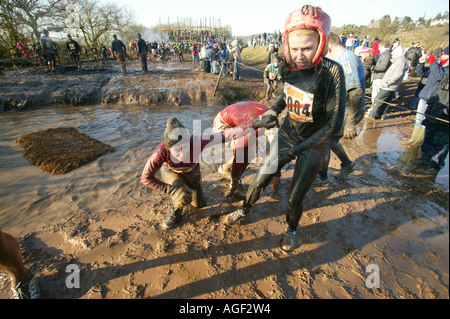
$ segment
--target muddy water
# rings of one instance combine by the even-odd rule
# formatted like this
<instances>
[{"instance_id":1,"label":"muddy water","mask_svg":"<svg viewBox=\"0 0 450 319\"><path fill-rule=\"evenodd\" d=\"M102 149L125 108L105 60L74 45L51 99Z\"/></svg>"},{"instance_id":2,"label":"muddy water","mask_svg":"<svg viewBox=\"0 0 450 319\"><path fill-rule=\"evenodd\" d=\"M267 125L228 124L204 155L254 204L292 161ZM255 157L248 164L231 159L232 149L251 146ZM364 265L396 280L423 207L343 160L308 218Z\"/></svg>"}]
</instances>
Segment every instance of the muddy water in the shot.
<instances>
[{"instance_id":1,"label":"muddy water","mask_svg":"<svg viewBox=\"0 0 450 319\"><path fill-rule=\"evenodd\" d=\"M111 199L112 194L127 194L134 188L141 187L139 179L145 162L153 149L161 142L166 121L170 116L176 116L191 130L193 119L202 119L202 128L211 126L218 109L199 107L154 107L150 108L130 107L93 106L86 107L45 108L24 113L3 113L0 118L0 174L1 178L0 199L0 229L18 236L34 231L65 217L76 211L100 211ZM105 155L91 163L62 176L55 176L43 172L37 167L30 164L22 155L22 147L14 144L14 140L24 134L51 128L73 126L84 134L115 147L117 151Z\"/></svg>"},{"instance_id":2,"label":"muddy water","mask_svg":"<svg viewBox=\"0 0 450 319\"><path fill-rule=\"evenodd\" d=\"M142 169L152 150L161 142L167 118L176 116L191 130L193 120L202 120L202 130L212 126L212 122L220 107L197 107L193 106L175 107L138 107L93 106L87 107L44 108L23 113L5 113L0 116L0 229L16 236L22 236L33 231L37 231L44 226L53 224L57 221L79 211L89 212L100 211L105 207L124 196L137 196L135 190L143 187L139 180ZM43 172L37 167L31 165L22 155L22 147L14 144L14 140L24 134L51 128L73 126L84 134L115 147L117 152L105 154L100 159L62 176L54 176ZM372 153L376 153L377 160L372 163L370 174L380 178L387 177L386 165L394 165L405 150L400 142L408 136L402 136L401 131L392 125L374 130L363 126L355 145L364 145ZM448 157L445 167L436 178L436 185L448 190L449 182Z\"/></svg>"}]
</instances>

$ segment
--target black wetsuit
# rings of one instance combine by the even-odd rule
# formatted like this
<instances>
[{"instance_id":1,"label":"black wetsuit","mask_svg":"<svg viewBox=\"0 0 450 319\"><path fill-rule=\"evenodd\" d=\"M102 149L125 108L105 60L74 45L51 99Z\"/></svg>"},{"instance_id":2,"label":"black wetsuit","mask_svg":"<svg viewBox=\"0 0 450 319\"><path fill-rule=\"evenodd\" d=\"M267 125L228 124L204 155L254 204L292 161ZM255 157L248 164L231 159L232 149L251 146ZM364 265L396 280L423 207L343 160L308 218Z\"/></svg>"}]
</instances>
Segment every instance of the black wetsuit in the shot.
<instances>
[{"instance_id":1,"label":"black wetsuit","mask_svg":"<svg viewBox=\"0 0 450 319\"><path fill-rule=\"evenodd\" d=\"M291 71L283 65L281 73L284 89L283 94L271 109L279 114L288 106L288 113L278 133L278 148L272 146L270 153L263 161L254 180L250 186L243 204L243 209L246 215L260 197L264 189L270 182L277 171L296 157L295 170L287 200L288 204L286 215L287 224L292 229L296 228L303 211L302 201L318 172L330 146L330 140L343 124L345 108L346 91L344 73L342 67L336 62L325 58L321 65L305 70Z\"/></svg>"}]
</instances>

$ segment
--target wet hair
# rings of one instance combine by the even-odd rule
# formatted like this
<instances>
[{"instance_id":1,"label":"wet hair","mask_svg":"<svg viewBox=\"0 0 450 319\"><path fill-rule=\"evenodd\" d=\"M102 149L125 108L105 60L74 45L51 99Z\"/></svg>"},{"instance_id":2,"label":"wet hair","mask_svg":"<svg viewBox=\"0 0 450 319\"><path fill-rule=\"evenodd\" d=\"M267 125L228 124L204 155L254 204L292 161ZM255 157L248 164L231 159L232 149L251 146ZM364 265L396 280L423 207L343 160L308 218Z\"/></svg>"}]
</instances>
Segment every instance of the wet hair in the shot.
<instances>
[{"instance_id":1,"label":"wet hair","mask_svg":"<svg viewBox=\"0 0 450 319\"><path fill-rule=\"evenodd\" d=\"M166 128L164 132L164 139L165 145L168 149L172 147L180 141L181 141L182 137L181 135L178 135L176 139L173 139L173 136L171 136L172 131L176 129L183 129L185 128L183 124L176 118L169 118L166 124Z\"/></svg>"}]
</instances>

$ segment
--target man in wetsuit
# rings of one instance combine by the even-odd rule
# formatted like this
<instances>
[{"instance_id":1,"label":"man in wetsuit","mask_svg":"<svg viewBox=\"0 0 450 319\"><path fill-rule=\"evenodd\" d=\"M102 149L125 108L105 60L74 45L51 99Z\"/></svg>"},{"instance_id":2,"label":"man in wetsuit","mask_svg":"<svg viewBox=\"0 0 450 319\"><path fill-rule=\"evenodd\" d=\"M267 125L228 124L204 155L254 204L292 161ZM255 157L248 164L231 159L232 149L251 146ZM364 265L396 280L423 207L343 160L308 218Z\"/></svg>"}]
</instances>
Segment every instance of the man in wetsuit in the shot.
<instances>
[{"instance_id":1,"label":"man in wetsuit","mask_svg":"<svg viewBox=\"0 0 450 319\"><path fill-rule=\"evenodd\" d=\"M124 75L127 74L126 65L125 63L126 59L126 47L122 41L118 39L116 35L114 33L113 37L113 41L111 43L111 50L113 54L113 56L116 52L118 61L121 65L122 69Z\"/></svg>"},{"instance_id":2,"label":"man in wetsuit","mask_svg":"<svg viewBox=\"0 0 450 319\"><path fill-rule=\"evenodd\" d=\"M78 43L77 41L73 40L70 34L67 35L68 41L66 42L66 46L69 53L71 57L77 66L79 72L81 69L81 62L80 58L81 52L81 47Z\"/></svg>"},{"instance_id":3,"label":"man in wetsuit","mask_svg":"<svg viewBox=\"0 0 450 319\"><path fill-rule=\"evenodd\" d=\"M44 58L47 63L51 72L56 72L56 61L58 52L54 42L49 38L49 31L44 29L43 34L43 35L40 40L41 45Z\"/></svg>"},{"instance_id":4,"label":"man in wetsuit","mask_svg":"<svg viewBox=\"0 0 450 319\"><path fill-rule=\"evenodd\" d=\"M238 127L227 129L222 132L209 134L197 135L190 135L182 124L175 118L171 118L167 122L164 134L164 140L155 150L147 161L141 176L141 182L151 189L158 190L171 196L173 208L171 208L164 221L164 229L172 228L180 219L184 209L190 204L194 207L200 208L206 206L206 202L203 195L200 166L202 151L207 147L227 142L253 132L252 123L247 123ZM159 170L161 173L162 181L155 176Z\"/></svg>"},{"instance_id":5,"label":"man in wetsuit","mask_svg":"<svg viewBox=\"0 0 450 319\"><path fill-rule=\"evenodd\" d=\"M228 195L234 195L243 199L245 197L240 180L243 173L256 154L256 139L252 140L248 135L231 142L232 146L233 154L231 161L227 161L219 167L219 173L224 177L230 181L229 188L230 190ZM268 111L268 108L262 104L250 101L244 101L230 105L217 114L214 120L213 129L216 133L227 129L241 126L241 125L253 123L253 121L263 114ZM275 193L277 191L280 181L279 173L274 179L272 189ZM265 130L265 134L271 139L271 131ZM258 137L258 130L255 137Z\"/></svg>"},{"instance_id":6,"label":"man in wetsuit","mask_svg":"<svg viewBox=\"0 0 450 319\"><path fill-rule=\"evenodd\" d=\"M302 201L319 171L330 145L330 140L341 126L344 118L346 93L344 73L341 66L337 62L324 58L328 51L328 39L331 29L331 18L318 7L306 5L292 12L287 18L283 40L284 50L284 65L282 69L282 80L284 84L283 94L271 109L253 123L255 129L260 127L271 128L277 125L277 117L287 106L288 112L278 133L278 144L270 146L270 153L263 161L254 180L247 191L246 198L240 208L225 217L225 224L234 224L245 218L275 174L285 165L295 159L295 170L287 197L287 205L286 216L287 228L280 247L286 251L292 251L296 246L297 227L303 211Z\"/></svg>"}]
</instances>

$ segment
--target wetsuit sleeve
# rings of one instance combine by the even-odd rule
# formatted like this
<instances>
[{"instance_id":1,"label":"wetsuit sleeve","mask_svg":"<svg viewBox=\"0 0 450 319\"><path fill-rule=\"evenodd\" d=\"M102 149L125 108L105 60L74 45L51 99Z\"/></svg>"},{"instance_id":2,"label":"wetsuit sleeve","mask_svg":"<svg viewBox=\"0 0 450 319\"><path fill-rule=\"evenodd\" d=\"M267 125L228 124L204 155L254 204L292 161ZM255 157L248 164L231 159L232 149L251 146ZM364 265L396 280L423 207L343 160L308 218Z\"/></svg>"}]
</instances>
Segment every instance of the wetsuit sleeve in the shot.
<instances>
[{"instance_id":1,"label":"wetsuit sleeve","mask_svg":"<svg viewBox=\"0 0 450 319\"><path fill-rule=\"evenodd\" d=\"M282 113L282 112L286 107L285 97L285 93L283 92L277 101L270 109L271 110L276 112L277 114L278 115Z\"/></svg>"},{"instance_id":2,"label":"wetsuit sleeve","mask_svg":"<svg viewBox=\"0 0 450 319\"><path fill-rule=\"evenodd\" d=\"M156 178L156 174L160 169L163 164L166 160L166 152L165 146L160 144L147 161L142 173L141 178L141 183L152 189L158 190L164 193L168 193L169 189L169 185Z\"/></svg>"},{"instance_id":3,"label":"wetsuit sleeve","mask_svg":"<svg viewBox=\"0 0 450 319\"><path fill-rule=\"evenodd\" d=\"M327 87L326 100L325 98L326 121L322 127L306 140L298 144L294 148L294 153L299 154L307 149L314 147L324 142L334 135L336 131L336 129L341 127L344 119L346 99L346 90L344 73L342 67L337 63L330 67L330 71L332 79Z\"/></svg>"},{"instance_id":4,"label":"wetsuit sleeve","mask_svg":"<svg viewBox=\"0 0 450 319\"><path fill-rule=\"evenodd\" d=\"M272 111L276 112L278 116L280 114L281 114L286 107L286 103L284 89L283 91L279 98L275 103L270 109ZM283 84L285 81L285 76L287 72L289 72L288 68L283 64L278 66L278 70L279 68L280 79Z\"/></svg>"}]
</instances>

